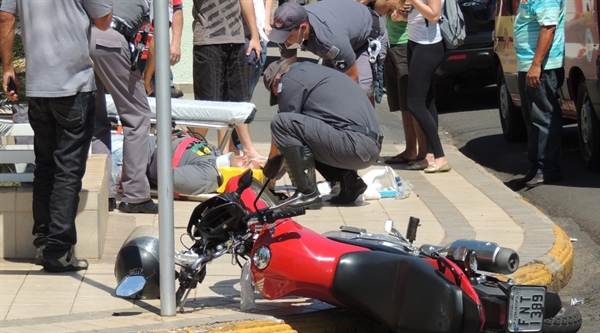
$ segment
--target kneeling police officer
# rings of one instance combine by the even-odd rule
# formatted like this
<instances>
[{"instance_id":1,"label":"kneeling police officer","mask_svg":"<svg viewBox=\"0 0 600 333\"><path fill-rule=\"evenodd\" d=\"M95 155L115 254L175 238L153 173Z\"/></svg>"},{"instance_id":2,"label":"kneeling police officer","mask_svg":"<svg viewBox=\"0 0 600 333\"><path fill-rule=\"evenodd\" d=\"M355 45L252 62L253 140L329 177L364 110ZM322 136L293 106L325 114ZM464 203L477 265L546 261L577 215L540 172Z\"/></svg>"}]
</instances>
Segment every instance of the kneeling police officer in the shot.
<instances>
[{"instance_id":1,"label":"kneeling police officer","mask_svg":"<svg viewBox=\"0 0 600 333\"><path fill-rule=\"evenodd\" d=\"M348 76L334 69L307 62L295 63L288 60L280 60L271 64L264 72L264 85L271 93L272 104L278 103L279 109L278 113L271 122L272 139L275 146L285 157L285 168L293 184L303 196L295 205L313 209L320 208L323 203L316 185L315 169L329 182L340 182L340 194L331 198L332 204L348 204L354 202L358 196L366 190L367 186L359 176L356 170L367 168L376 162L379 156L383 138L374 108L359 86Z\"/></svg>"}]
</instances>

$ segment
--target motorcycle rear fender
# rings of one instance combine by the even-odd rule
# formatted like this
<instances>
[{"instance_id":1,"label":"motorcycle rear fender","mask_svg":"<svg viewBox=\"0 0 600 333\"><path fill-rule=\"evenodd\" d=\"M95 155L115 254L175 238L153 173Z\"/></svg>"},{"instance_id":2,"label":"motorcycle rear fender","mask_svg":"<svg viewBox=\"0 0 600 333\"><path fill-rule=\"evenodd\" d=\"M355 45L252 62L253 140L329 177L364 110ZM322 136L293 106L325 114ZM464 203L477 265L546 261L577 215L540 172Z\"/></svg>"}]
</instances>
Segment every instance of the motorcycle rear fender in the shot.
<instances>
[{"instance_id":1,"label":"motorcycle rear fender","mask_svg":"<svg viewBox=\"0 0 600 333\"><path fill-rule=\"evenodd\" d=\"M378 251L349 252L341 256L337 266L331 289L332 295L343 304L389 326L394 331L445 333L452 333L460 331L462 326L464 301L461 289L452 283L441 273L421 258Z\"/></svg>"}]
</instances>

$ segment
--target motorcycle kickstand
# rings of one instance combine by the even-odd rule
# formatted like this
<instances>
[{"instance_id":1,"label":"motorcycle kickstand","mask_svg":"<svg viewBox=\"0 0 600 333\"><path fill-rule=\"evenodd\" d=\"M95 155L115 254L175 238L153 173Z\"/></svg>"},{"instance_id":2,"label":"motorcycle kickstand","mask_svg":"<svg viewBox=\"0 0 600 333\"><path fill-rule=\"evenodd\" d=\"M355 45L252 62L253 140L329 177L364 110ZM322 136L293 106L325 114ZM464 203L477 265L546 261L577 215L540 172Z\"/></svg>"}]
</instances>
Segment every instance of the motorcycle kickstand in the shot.
<instances>
[{"instance_id":1,"label":"motorcycle kickstand","mask_svg":"<svg viewBox=\"0 0 600 333\"><path fill-rule=\"evenodd\" d=\"M179 313L184 313L184 306L186 302L188 297L191 290L191 288L187 288L182 298L178 307L179 307Z\"/></svg>"}]
</instances>

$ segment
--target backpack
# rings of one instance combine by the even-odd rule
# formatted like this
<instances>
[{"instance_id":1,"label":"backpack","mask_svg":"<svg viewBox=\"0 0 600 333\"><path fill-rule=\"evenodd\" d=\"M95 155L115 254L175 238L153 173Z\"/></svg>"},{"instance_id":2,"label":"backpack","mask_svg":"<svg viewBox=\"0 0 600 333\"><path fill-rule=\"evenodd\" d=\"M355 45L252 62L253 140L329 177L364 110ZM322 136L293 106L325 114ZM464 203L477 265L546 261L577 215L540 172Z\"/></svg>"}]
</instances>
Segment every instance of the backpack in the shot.
<instances>
[{"instance_id":1,"label":"backpack","mask_svg":"<svg viewBox=\"0 0 600 333\"><path fill-rule=\"evenodd\" d=\"M446 49L455 49L463 44L466 36L466 26L463 14L458 4L457 0L445 0L441 10L441 15L439 21L440 28Z\"/></svg>"}]
</instances>

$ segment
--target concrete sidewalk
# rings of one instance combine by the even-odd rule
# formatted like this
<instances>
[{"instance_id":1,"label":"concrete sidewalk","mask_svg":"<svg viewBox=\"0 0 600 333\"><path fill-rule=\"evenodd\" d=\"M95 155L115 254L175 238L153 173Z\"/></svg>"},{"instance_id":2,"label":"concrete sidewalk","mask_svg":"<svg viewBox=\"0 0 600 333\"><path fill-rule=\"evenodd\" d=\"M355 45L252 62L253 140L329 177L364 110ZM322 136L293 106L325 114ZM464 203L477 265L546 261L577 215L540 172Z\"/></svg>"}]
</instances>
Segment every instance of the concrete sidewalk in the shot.
<instances>
[{"instance_id":1,"label":"concrete sidewalk","mask_svg":"<svg viewBox=\"0 0 600 333\"><path fill-rule=\"evenodd\" d=\"M108 235L102 260L91 261L89 270L75 273L47 274L40 267L28 262L1 261L0 282L0 327L2 332L114 332L164 330L171 331L175 327L196 327L190 331L203 332L201 325L212 328L232 329L243 332L279 332L295 330L302 332L344 331L344 326L353 331L375 332L377 326L368 320L316 300L292 298L275 301L258 299L256 310L251 313L239 312L239 267L231 265L229 257L219 259L209 265L206 279L190 296L184 313L171 317L160 317L160 300L149 300L132 303L112 296L116 281L113 272L115 256L123 241L137 225L152 225L158 227L158 215L112 213L109 217ZM452 147L446 146L446 153L454 169L447 174L426 174L421 171L408 171L398 167L397 172L403 180L411 182L415 187L409 198L397 200L391 198L365 202L352 207L338 207L327 204L324 208L297 218L298 222L320 233L347 225L365 228L370 232L381 233L384 221L389 218L394 220L399 230L403 231L410 215L419 217L421 221L416 243L443 244L459 238L472 238L496 242L502 246L514 248L520 253L522 266L513 277L520 283L548 284L551 289L559 290L570 280L573 254L569 238L547 218L492 176ZM178 239L185 230L190 213L198 203L189 201L175 201L175 222L176 250L183 249ZM384 144L381 156L390 156L403 150L402 145ZM258 144L260 151L268 151L268 144ZM277 185L291 184L285 176ZM381 162L360 173L384 166ZM226 326L214 323L244 321Z\"/></svg>"},{"instance_id":2,"label":"concrete sidewalk","mask_svg":"<svg viewBox=\"0 0 600 333\"><path fill-rule=\"evenodd\" d=\"M0 260L0 332L130 332L146 331L217 332L388 332L384 328L357 314L342 310L316 300L291 297L276 301L263 300L257 295L257 309L249 314L239 311L239 281L241 269L232 265L228 256L218 259L207 267L207 279L190 294L183 313L172 317L160 317L160 300L146 300L133 303L112 296L117 283L113 270L116 255L124 240L136 226L151 225L158 227L158 215L126 214L115 211L109 214L108 230L102 259L91 261L88 271L54 274L49 274L30 262ZM459 238L470 238L495 242L519 251L522 267L512 276L520 283L544 284L557 291L569 282L573 265L573 250L568 236L545 216L481 167L464 156L454 147L445 144L445 152L454 170L444 174L426 174L422 171L406 171L403 164L395 167L399 177L415 185L410 197L400 200L390 198L364 202L350 207L338 207L327 204L321 210L308 211L306 215L295 218L301 224L320 233L338 229L340 225L362 227L373 233L383 233L383 222L388 219L394 220L398 229L404 233L410 215L419 217L421 221L415 244L444 244ZM266 154L269 150L270 135L269 124L277 108L268 106L267 91L259 83L253 100L259 111L250 127L252 137L260 151ZM401 122L396 114L389 113L385 100L376 107L385 138L380 160L403 151ZM174 207L175 240L176 250L184 249L179 240L184 232L190 215L198 202L175 200ZM359 172L363 175L373 169L385 167L382 161L370 168ZM276 185L291 185L286 175Z\"/></svg>"}]
</instances>

